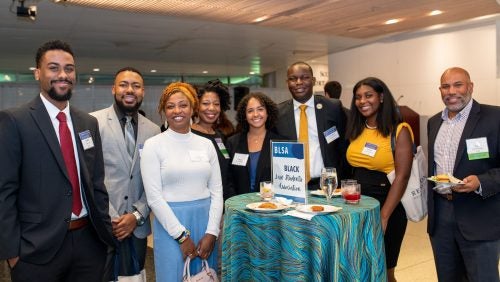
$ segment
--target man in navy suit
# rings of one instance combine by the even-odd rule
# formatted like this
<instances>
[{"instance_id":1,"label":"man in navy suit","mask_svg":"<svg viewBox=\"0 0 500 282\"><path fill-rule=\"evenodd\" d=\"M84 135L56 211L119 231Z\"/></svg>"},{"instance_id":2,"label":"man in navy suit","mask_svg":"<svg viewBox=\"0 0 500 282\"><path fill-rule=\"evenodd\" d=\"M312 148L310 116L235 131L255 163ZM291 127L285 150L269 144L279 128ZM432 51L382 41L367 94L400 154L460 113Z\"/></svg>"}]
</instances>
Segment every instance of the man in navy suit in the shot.
<instances>
[{"instance_id":1,"label":"man in navy suit","mask_svg":"<svg viewBox=\"0 0 500 282\"><path fill-rule=\"evenodd\" d=\"M104 169L102 149L97 120L86 113L80 111L69 105L73 87L76 81L75 65L72 51L69 45L60 41L50 41L39 47L36 57L35 79L39 81L40 93L31 101L20 107L0 112L0 259L6 259L11 269L12 281L101 281L107 249L114 244L111 232L111 222L108 213L108 196L104 183Z\"/></svg>"},{"instance_id":2,"label":"man in navy suit","mask_svg":"<svg viewBox=\"0 0 500 282\"><path fill-rule=\"evenodd\" d=\"M449 187L430 184L428 196L428 232L430 236L439 281L499 281L500 223L500 108L479 103L472 99L473 84L467 71L461 68L454 67L446 70L441 77L440 91L442 100L446 106L444 110L431 118L427 124L429 151L429 175L450 174L462 180L465 184Z\"/></svg>"},{"instance_id":3,"label":"man in navy suit","mask_svg":"<svg viewBox=\"0 0 500 282\"><path fill-rule=\"evenodd\" d=\"M329 99L321 95L313 95L313 87L316 80L313 74L312 68L305 62L296 62L289 67L287 73L287 82L288 88L293 98L279 104L279 115L275 130L280 135L292 140L297 140L299 136L299 128L301 111L299 106L306 105L305 111L307 116L308 125L309 151L309 170L310 180L308 184L309 189L319 189L319 178L321 174L321 168L326 167L335 167L339 175L339 179L345 178L348 172L345 156L347 145L345 138L345 131L346 117L341 104L340 100L333 99Z\"/></svg>"}]
</instances>

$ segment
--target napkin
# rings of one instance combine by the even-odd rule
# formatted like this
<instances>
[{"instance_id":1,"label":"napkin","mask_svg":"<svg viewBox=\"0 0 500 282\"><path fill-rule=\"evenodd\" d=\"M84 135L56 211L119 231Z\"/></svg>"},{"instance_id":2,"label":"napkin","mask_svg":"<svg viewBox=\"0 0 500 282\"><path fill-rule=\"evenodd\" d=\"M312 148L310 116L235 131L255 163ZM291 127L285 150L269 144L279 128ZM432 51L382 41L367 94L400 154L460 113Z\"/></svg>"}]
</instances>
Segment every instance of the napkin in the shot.
<instances>
[{"instance_id":1,"label":"napkin","mask_svg":"<svg viewBox=\"0 0 500 282\"><path fill-rule=\"evenodd\" d=\"M276 197L275 199L278 203L289 206L292 205L293 200L292 199L288 199L283 197Z\"/></svg>"},{"instance_id":2,"label":"napkin","mask_svg":"<svg viewBox=\"0 0 500 282\"><path fill-rule=\"evenodd\" d=\"M314 214L303 213L296 210L291 210L284 214L287 215L304 219L309 220L310 220L316 215Z\"/></svg>"}]
</instances>

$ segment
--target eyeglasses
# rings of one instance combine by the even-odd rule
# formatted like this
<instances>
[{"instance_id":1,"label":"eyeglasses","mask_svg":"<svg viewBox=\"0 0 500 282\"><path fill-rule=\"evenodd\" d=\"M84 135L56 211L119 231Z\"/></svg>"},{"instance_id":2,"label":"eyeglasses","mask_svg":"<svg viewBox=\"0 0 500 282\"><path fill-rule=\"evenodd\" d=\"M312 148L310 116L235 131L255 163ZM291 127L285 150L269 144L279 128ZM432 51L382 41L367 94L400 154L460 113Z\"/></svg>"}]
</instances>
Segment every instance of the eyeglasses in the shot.
<instances>
[{"instance_id":1,"label":"eyeglasses","mask_svg":"<svg viewBox=\"0 0 500 282\"><path fill-rule=\"evenodd\" d=\"M287 78L287 81L291 83L296 83L299 79L304 82L307 81L309 81L313 78L310 76L304 75L299 77L293 76L291 76Z\"/></svg>"}]
</instances>

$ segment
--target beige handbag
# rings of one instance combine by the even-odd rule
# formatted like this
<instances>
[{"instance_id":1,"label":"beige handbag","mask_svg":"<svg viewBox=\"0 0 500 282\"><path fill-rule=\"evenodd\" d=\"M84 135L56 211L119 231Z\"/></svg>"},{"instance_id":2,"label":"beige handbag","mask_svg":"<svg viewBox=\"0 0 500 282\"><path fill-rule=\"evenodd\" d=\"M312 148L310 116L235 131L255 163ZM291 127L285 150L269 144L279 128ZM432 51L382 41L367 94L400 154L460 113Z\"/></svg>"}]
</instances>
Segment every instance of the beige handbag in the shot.
<instances>
[{"instance_id":1,"label":"beige handbag","mask_svg":"<svg viewBox=\"0 0 500 282\"><path fill-rule=\"evenodd\" d=\"M217 282L219 281L215 270L209 267L207 260L202 260L202 269L200 272L193 276L190 275L189 264L190 266L190 259L189 255L186 259L184 266L183 275L183 282Z\"/></svg>"}]
</instances>

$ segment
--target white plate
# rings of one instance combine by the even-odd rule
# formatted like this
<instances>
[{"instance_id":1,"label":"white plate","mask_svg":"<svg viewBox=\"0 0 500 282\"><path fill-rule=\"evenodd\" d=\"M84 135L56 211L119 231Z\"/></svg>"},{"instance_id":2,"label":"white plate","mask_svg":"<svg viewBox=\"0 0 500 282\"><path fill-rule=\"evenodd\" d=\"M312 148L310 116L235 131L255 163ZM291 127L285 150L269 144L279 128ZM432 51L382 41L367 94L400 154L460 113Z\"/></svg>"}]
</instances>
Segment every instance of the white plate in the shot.
<instances>
[{"instance_id":1,"label":"white plate","mask_svg":"<svg viewBox=\"0 0 500 282\"><path fill-rule=\"evenodd\" d=\"M289 207L280 203L273 203L278 207L275 209L263 208L259 208L260 205L264 203L270 203L268 202L255 202L253 203L247 204L246 207L247 208L251 210L256 212L267 213L279 211L280 211L285 209Z\"/></svg>"},{"instance_id":2,"label":"white plate","mask_svg":"<svg viewBox=\"0 0 500 282\"><path fill-rule=\"evenodd\" d=\"M324 197L325 197L325 195L323 191L319 189L317 190L310 191L310 194L315 196ZM341 196L341 192L340 189L336 189L337 191L338 192L334 192L332 196L334 197L339 196Z\"/></svg>"},{"instance_id":3,"label":"white plate","mask_svg":"<svg viewBox=\"0 0 500 282\"><path fill-rule=\"evenodd\" d=\"M324 214L336 212L342 209L343 208L329 205L314 204L311 204L307 205L300 205L296 207L296 211L297 210L304 213L317 214ZM317 211L319 212L312 211L312 206L321 206L325 209L322 211Z\"/></svg>"}]
</instances>

